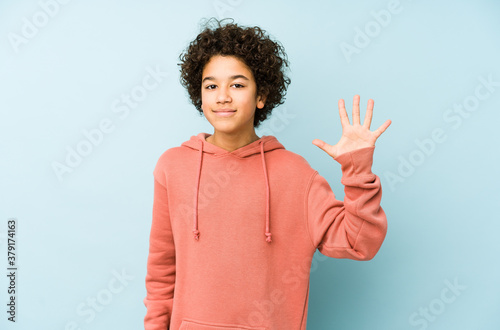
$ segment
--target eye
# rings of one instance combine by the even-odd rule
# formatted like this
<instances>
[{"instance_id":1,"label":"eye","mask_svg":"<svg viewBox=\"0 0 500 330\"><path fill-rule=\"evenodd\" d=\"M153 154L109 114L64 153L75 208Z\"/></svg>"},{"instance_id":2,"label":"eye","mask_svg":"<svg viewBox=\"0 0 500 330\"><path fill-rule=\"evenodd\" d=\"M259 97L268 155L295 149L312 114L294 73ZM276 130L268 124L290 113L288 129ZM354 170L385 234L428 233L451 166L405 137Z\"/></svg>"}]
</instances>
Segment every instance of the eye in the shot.
<instances>
[{"instance_id":1,"label":"eye","mask_svg":"<svg viewBox=\"0 0 500 330\"><path fill-rule=\"evenodd\" d=\"M204 88L209 89L214 89L210 87L214 86L216 85L211 84L213 85L208 85Z\"/></svg>"},{"instance_id":2,"label":"eye","mask_svg":"<svg viewBox=\"0 0 500 330\"><path fill-rule=\"evenodd\" d=\"M238 88L243 88L244 86L240 84L236 83L233 85Z\"/></svg>"}]
</instances>

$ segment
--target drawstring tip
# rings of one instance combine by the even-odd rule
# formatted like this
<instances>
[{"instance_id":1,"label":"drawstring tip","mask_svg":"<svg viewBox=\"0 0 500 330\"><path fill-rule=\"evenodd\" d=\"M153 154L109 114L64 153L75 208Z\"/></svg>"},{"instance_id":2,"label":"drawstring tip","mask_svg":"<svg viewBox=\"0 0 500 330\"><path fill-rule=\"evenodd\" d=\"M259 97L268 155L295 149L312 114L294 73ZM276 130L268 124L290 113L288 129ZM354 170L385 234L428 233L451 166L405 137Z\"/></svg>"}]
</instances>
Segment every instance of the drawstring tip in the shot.
<instances>
[{"instance_id":1,"label":"drawstring tip","mask_svg":"<svg viewBox=\"0 0 500 330\"><path fill-rule=\"evenodd\" d=\"M195 230L193 231L195 240L199 240L199 231L197 230Z\"/></svg>"},{"instance_id":2,"label":"drawstring tip","mask_svg":"<svg viewBox=\"0 0 500 330\"><path fill-rule=\"evenodd\" d=\"M271 242L272 241L271 238L271 233L265 233L266 237L267 236L266 240L267 242Z\"/></svg>"}]
</instances>

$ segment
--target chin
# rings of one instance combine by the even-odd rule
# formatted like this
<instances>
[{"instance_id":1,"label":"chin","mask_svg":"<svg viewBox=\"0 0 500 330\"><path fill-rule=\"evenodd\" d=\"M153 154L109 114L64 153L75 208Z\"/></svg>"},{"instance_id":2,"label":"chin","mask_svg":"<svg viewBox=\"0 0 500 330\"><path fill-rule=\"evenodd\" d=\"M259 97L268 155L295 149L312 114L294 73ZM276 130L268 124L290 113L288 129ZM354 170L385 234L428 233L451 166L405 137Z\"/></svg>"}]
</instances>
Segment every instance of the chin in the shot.
<instances>
[{"instance_id":1,"label":"chin","mask_svg":"<svg viewBox=\"0 0 500 330\"><path fill-rule=\"evenodd\" d=\"M238 131L238 129L237 128L224 126L218 125L212 125L215 131L222 133L230 134Z\"/></svg>"}]
</instances>

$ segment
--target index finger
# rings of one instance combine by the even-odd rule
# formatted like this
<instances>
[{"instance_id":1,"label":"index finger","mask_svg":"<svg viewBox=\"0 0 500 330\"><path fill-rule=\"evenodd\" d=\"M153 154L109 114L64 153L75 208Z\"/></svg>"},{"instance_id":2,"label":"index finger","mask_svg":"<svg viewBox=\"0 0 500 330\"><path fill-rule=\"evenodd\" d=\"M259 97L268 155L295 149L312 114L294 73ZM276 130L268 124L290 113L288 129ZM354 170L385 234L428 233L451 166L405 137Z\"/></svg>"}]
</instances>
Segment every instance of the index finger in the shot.
<instances>
[{"instance_id":1,"label":"index finger","mask_svg":"<svg viewBox=\"0 0 500 330\"><path fill-rule=\"evenodd\" d=\"M363 122L363 127L369 129L371 124L373 113L374 104L374 100L370 99L368 101L367 109L365 115L364 124Z\"/></svg>"},{"instance_id":2,"label":"index finger","mask_svg":"<svg viewBox=\"0 0 500 330\"><path fill-rule=\"evenodd\" d=\"M340 99L338 103L339 111L340 118L342 126L349 125L349 120L346 109L345 108L345 103L343 99Z\"/></svg>"}]
</instances>

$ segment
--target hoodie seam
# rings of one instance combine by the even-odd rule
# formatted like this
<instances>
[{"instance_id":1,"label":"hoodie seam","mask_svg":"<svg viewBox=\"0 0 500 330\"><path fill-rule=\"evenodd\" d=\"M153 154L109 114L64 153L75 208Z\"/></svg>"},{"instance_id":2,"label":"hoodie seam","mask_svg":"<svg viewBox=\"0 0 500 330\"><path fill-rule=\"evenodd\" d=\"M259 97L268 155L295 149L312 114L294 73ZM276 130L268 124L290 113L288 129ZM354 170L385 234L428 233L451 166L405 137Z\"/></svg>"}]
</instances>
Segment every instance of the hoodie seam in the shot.
<instances>
[{"instance_id":1,"label":"hoodie seam","mask_svg":"<svg viewBox=\"0 0 500 330\"><path fill-rule=\"evenodd\" d=\"M195 143L194 139L197 139L203 143L208 148L204 148L203 152L210 154L217 157L222 156L231 155L238 158L245 158L249 156L260 152L260 142L250 148L248 144L235 150L230 152L222 149L218 151L210 150L210 151L206 149L215 149L212 147L217 147L208 142L198 135L191 136L191 139L181 144L181 146L187 147L195 150L199 150L198 146L193 144ZM275 149L286 149L274 136L270 135L263 135L260 139L251 143L255 143L257 141L262 140L262 142L267 144L271 143L273 144L268 147L272 148L269 150L265 150L266 153ZM239 150L247 148L247 147L251 149Z\"/></svg>"},{"instance_id":2,"label":"hoodie seam","mask_svg":"<svg viewBox=\"0 0 500 330\"><path fill-rule=\"evenodd\" d=\"M258 154L260 154L260 147L256 147L258 148L254 148L247 150L249 151L242 154L240 154L231 152L213 153L209 151L203 150L203 153L207 154L211 154L212 156L217 158L228 157L233 157L237 159L245 159L249 157L250 156L254 156ZM279 148L276 149L264 150L265 154L273 151L279 149ZM196 150L199 151L199 149Z\"/></svg>"},{"instance_id":3,"label":"hoodie seam","mask_svg":"<svg viewBox=\"0 0 500 330\"><path fill-rule=\"evenodd\" d=\"M153 178L154 176L154 181L155 181L159 184L166 189L167 188L166 185L162 184L154 175Z\"/></svg>"},{"instance_id":4,"label":"hoodie seam","mask_svg":"<svg viewBox=\"0 0 500 330\"><path fill-rule=\"evenodd\" d=\"M315 177L319 172L316 169L311 176L309 180L306 188L305 201L304 200L305 205L304 210L305 208L305 217L304 215L307 233L312 246L315 250L318 247L314 245L314 242L311 235L309 227L309 219L308 215L309 211L308 206L308 202L310 190Z\"/></svg>"},{"instance_id":5,"label":"hoodie seam","mask_svg":"<svg viewBox=\"0 0 500 330\"><path fill-rule=\"evenodd\" d=\"M352 246L352 250L354 250L355 251L357 243L358 243L358 239L362 230L363 227L365 223L365 221L363 221L360 227L358 232L357 233L355 240Z\"/></svg>"}]
</instances>

